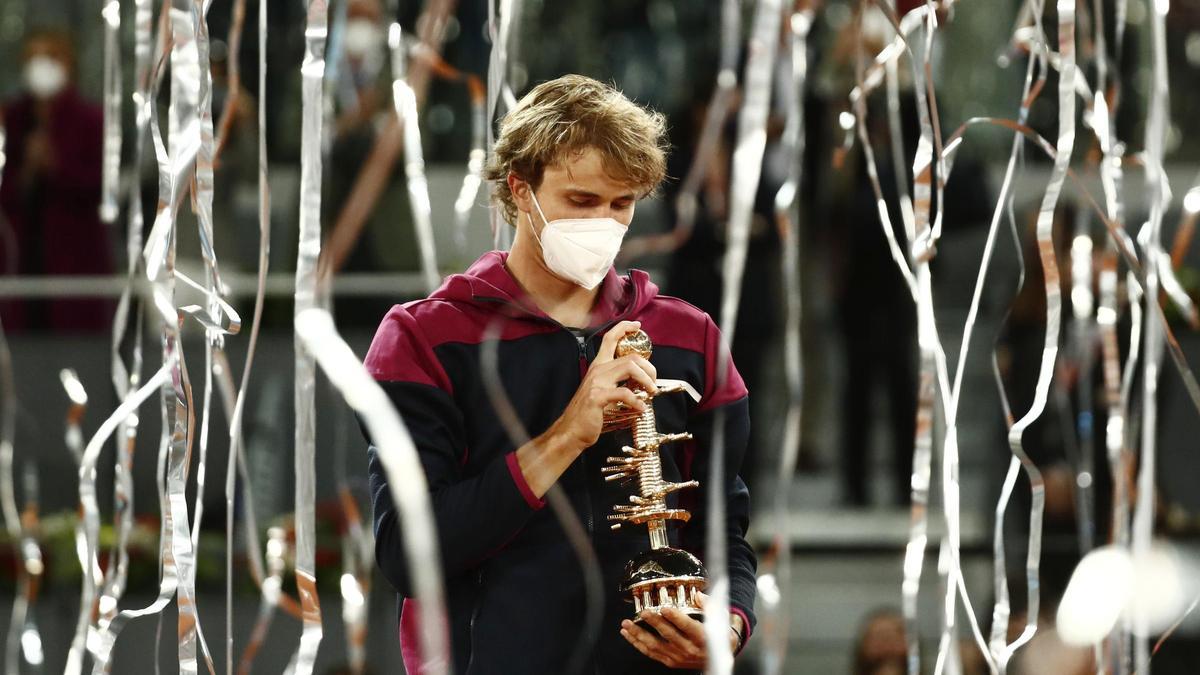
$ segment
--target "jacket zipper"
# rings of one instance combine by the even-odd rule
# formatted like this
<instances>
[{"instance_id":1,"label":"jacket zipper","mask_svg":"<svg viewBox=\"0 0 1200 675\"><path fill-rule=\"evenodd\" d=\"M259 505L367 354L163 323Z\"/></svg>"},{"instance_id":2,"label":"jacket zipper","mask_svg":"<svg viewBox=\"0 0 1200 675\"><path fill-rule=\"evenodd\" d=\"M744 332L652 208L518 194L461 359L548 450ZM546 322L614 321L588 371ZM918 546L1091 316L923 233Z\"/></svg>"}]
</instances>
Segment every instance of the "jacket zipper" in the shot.
<instances>
[{"instance_id":1,"label":"jacket zipper","mask_svg":"<svg viewBox=\"0 0 1200 675\"><path fill-rule=\"evenodd\" d=\"M586 527L594 548L594 521L592 503L592 496L590 488L590 468L585 450L583 458L583 467L585 474L582 480L585 494L586 518ZM581 385L588 369L588 361L587 346L588 338L582 335L578 336L572 335L577 341L579 356L580 382Z\"/></svg>"}]
</instances>

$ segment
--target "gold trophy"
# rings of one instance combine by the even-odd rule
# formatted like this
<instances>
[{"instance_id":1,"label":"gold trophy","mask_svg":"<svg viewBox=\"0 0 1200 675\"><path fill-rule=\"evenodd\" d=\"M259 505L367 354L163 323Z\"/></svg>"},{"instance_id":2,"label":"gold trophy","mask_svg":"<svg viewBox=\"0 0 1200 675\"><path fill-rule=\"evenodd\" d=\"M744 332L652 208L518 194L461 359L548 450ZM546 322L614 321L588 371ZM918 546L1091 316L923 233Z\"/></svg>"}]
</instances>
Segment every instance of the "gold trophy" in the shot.
<instances>
[{"instance_id":1,"label":"gold trophy","mask_svg":"<svg viewBox=\"0 0 1200 675\"><path fill-rule=\"evenodd\" d=\"M674 484L663 479L659 449L663 444L692 438L690 433L662 434L657 431L653 399L661 394L685 392L698 401L700 396L689 383L676 380L658 380L656 390L649 391L631 379L625 383L648 406L641 413L620 402L605 410L604 432L632 428L633 445L623 447L623 456L607 458L608 465L603 468L606 480L637 481L638 493L630 496L630 504L616 504L609 518L615 531L625 523L647 524L651 548L627 563L621 590L629 593L634 605L635 621L642 621L644 612L656 612L670 606L700 620L704 612L698 605L697 593L705 589L706 573L703 563L691 553L669 546L666 525L667 520L689 521L691 515L687 510L667 508L666 497L671 492L700 485L695 480ZM651 340L642 330L629 333L618 342L615 356L620 357L633 353L649 360L652 350Z\"/></svg>"}]
</instances>

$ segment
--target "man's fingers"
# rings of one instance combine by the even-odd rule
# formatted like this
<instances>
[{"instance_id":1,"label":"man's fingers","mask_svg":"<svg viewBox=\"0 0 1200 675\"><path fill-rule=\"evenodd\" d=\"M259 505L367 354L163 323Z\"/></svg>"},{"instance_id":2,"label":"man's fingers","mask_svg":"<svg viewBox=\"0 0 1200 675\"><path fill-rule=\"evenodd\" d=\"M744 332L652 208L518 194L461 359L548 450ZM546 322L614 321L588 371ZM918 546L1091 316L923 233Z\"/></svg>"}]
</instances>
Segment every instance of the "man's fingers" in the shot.
<instances>
[{"instance_id":1,"label":"man's fingers","mask_svg":"<svg viewBox=\"0 0 1200 675\"><path fill-rule=\"evenodd\" d=\"M676 608L663 608L662 615L665 619L664 623L669 622L672 627L686 640L702 647L706 642L706 637L702 623L694 619Z\"/></svg>"},{"instance_id":2,"label":"man's fingers","mask_svg":"<svg viewBox=\"0 0 1200 675\"><path fill-rule=\"evenodd\" d=\"M630 360L642 370L648 376L652 390L654 388L657 377L657 371L655 366L648 360L638 355L630 355Z\"/></svg>"},{"instance_id":3,"label":"man's fingers","mask_svg":"<svg viewBox=\"0 0 1200 675\"><path fill-rule=\"evenodd\" d=\"M604 397L603 405L607 405L618 402L623 403L633 409L639 411L643 410L647 404L636 396L632 390L622 387L618 387L607 391Z\"/></svg>"},{"instance_id":4,"label":"man's fingers","mask_svg":"<svg viewBox=\"0 0 1200 675\"><path fill-rule=\"evenodd\" d=\"M622 622L621 635L643 654L653 659L665 662L663 650L664 644L661 640L631 621L627 620Z\"/></svg>"},{"instance_id":5,"label":"man's fingers","mask_svg":"<svg viewBox=\"0 0 1200 675\"><path fill-rule=\"evenodd\" d=\"M636 321L622 321L613 326L604 336L596 357L593 363L602 363L614 360L616 358L615 353L617 342L627 334L640 329L641 323Z\"/></svg>"},{"instance_id":6,"label":"man's fingers","mask_svg":"<svg viewBox=\"0 0 1200 675\"><path fill-rule=\"evenodd\" d=\"M645 621L657 631L661 639L666 642L671 646L681 649L686 649L689 638L673 625L673 621L669 620L662 615L656 612L643 612L641 616L645 619Z\"/></svg>"},{"instance_id":7,"label":"man's fingers","mask_svg":"<svg viewBox=\"0 0 1200 675\"><path fill-rule=\"evenodd\" d=\"M648 361L637 356L629 356L622 359L619 367L620 379L631 379L635 381L643 388L650 391L655 391L657 386L655 382L655 371Z\"/></svg>"}]
</instances>

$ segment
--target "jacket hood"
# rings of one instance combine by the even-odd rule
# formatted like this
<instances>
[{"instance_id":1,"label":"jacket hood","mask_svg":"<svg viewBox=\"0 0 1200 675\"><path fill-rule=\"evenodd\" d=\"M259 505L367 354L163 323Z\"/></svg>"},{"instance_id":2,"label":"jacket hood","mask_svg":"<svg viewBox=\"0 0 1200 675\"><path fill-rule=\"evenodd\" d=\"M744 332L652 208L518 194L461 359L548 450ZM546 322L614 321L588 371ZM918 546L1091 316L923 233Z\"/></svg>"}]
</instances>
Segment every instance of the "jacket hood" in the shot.
<instances>
[{"instance_id":1,"label":"jacket hood","mask_svg":"<svg viewBox=\"0 0 1200 675\"><path fill-rule=\"evenodd\" d=\"M516 318L533 318L553 320L539 308L510 273L505 264L509 253L504 251L491 251L482 255L463 273L450 276L430 297L480 305ZM619 275L611 267L599 287L599 294L592 312L591 322L593 326L638 315L658 294L658 288L644 271L632 269L625 275Z\"/></svg>"}]
</instances>

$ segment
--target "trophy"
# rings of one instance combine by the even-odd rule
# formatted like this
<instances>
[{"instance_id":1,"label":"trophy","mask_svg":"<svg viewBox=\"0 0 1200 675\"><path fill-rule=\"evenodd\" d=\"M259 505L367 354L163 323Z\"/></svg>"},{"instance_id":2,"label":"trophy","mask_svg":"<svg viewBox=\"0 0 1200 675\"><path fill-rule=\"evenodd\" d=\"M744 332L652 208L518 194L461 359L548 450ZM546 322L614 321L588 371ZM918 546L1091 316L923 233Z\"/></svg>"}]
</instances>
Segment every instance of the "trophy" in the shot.
<instances>
[{"instance_id":1,"label":"trophy","mask_svg":"<svg viewBox=\"0 0 1200 675\"><path fill-rule=\"evenodd\" d=\"M602 469L607 481L621 480L637 483L637 494L631 495L628 504L616 504L609 518L615 531L627 523L647 525L651 548L627 562L621 590L630 594L634 607L635 621L640 622L645 612L657 612L666 607L673 607L697 619L703 618L703 611L698 605L697 593L706 586L706 572L703 563L690 553L669 546L666 527L668 520L688 521L691 515L687 510L667 508L666 496L675 491L700 485L695 480L674 484L663 479L659 449L663 444L693 438L689 433L663 434L657 431L653 399L662 394L685 392L698 401L700 396L689 383L676 380L657 380L655 391L648 391L631 379L625 383L648 406L640 412L620 402L605 410L603 432L632 428L633 445L623 447L623 456L607 458L608 465ZM618 343L615 354L620 357L633 353L649 359L652 349L651 340L642 330L627 333Z\"/></svg>"}]
</instances>

